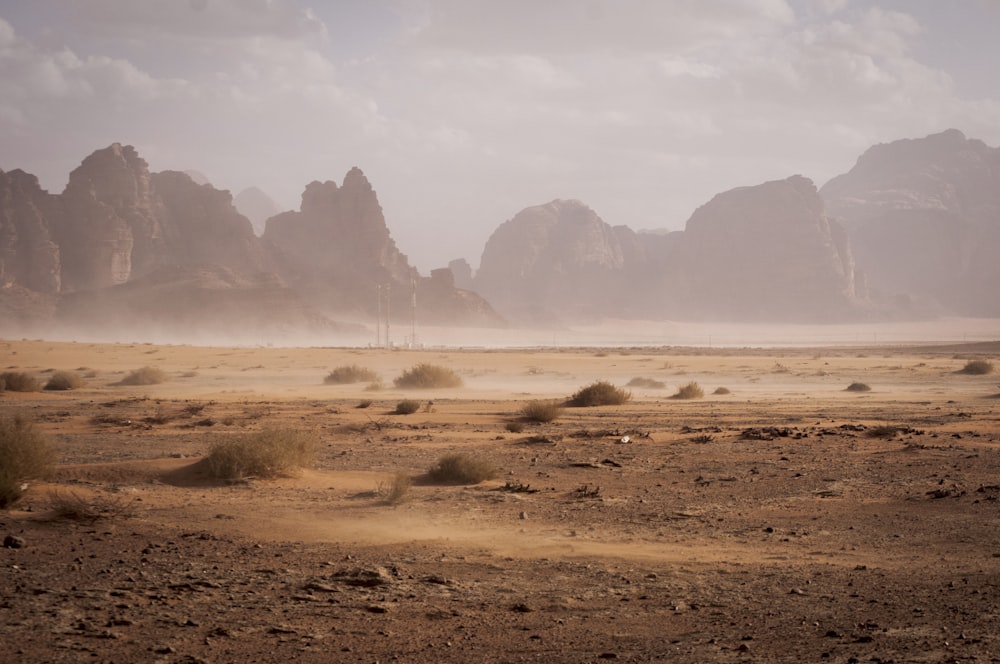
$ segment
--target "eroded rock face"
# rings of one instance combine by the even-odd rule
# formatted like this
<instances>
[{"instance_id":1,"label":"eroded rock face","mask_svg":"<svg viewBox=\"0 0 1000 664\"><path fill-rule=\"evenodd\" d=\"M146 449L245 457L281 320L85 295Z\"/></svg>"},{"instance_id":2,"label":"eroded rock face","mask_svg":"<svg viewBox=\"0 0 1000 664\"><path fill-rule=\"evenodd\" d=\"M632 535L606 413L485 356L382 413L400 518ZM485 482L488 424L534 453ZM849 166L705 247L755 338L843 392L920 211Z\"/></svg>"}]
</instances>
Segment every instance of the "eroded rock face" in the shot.
<instances>
[{"instance_id":1,"label":"eroded rock face","mask_svg":"<svg viewBox=\"0 0 1000 664\"><path fill-rule=\"evenodd\" d=\"M577 200L557 200L525 209L497 228L486 244L474 283L475 289L494 305L501 314L528 322L549 322L563 318L584 318L614 315L616 293L620 293L624 263L623 249L616 232L590 208Z\"/></svg>"},{"instance_id":2,"label":"eroded rock face","mask_svg":"<svg viewBox=\"0 0 1000 664\"><path fill-rule=\"evenodd\" d=\"M37 178L19 169L5 173L0 170L0 287L8 287L15 284L40 293L58 293L61 288L61 267L59 247L52 239L49 228L49 219L59 213L58 199L40 188Z\"/></svg>"},{"instance_id":3,"label":"eroded rock face","mask_svg":"<svg viewBox=\"0 0 1000 664\"><path fill-rule=\"evenodd\" d=\"M1000 260L996 260L1000 246L1000 151L953 129L920 139L907 139L876 146L865 152L850 171L833 179L820 190L830 214L844 220L859 267L867 274L871 287L889 295L907 295L920 300L931 300L947 311L967 315L1000 316Z\"/></svg>"},{"instance_id":4,"label":"eroded rock face","mask_svg":"<svg viewBox=\"0 0 1000 664\"><path fill-rule=\"evenodd\" d=\"M824 213L824 206L813 183L800 175L788 179L734 189L718 195L697 210L687 223L678 253L683 296L682 311L688 317L724 320L833 321L849 317L859 302L854 262L843 230Z\"/></svg>"}]
</instances>

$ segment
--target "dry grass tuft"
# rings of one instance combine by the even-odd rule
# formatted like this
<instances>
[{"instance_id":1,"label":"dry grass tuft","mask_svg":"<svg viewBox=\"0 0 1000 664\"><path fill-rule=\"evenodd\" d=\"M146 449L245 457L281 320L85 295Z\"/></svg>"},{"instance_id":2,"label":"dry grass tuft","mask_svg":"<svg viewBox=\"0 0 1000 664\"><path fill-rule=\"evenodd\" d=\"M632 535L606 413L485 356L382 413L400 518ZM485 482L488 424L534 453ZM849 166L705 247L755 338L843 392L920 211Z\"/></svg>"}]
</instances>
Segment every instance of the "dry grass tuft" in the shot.
<instances>
[{"instance_id":1,"label":"dry grass tuft","mask_svg":"<svg viewBox=\"0 0 1000 664\"><path fill-rule=\"evenodd\" d=\"M590 385L582 388L569 398L566 404L576 407L586 407L610 405L622 405L632 398L631 392L605 381L596 381Z\"/></svg>"},{"instance_id":2,"label":"dry grass tuft","mask_svg":"<svg viewBox=\"0 0 1000 664\"><path fill-rule=\"evenodd\" d=\"M35 429L33 423L21 415L0 418L0 509L5 509L16 503L22 496L29 480L40 479L50 474L54 456L54 452L47 438Z\"/></svg>"},{"instance_id":3,"label":"dry grass tuft","mask_svg":"<svg viewBox=\"0 0 1000 664\"><path fill-rule=\"evenodd\" d=\"M74 372L66 371L56 371L49 379L44 386L44 390L59 391L78 389L84 385L84 381L79 375Z\"/></svg>"},{"instance_id":4,"label":"dry grass tuft","mask_svg":"<svg viewBox=\"0 0 1000 664\"><path fill-rule=\"evenodd\" d=\"M558 418L563 412L563 404L557 401L545 400L532 400L524 405L521 410L521 414L524 419L531 422L544 423L551 422Z\"/></svg>"},{"instance_id":5,"label":"dry grass tuft","mask_svg":"<svg viewBox=\"0 0 1000 664\"><path fill-rule=\"evenodd\" d=\"M74 521L92 523L101 519L120 518L128 518L135 515L135 504L123 496L94 496L87 498L71 491L66 492L54 491L49 494L50 511L50 519L56 520Z\"/></svg>"},{"instance_id":6,"label":"dry grass tuft","mask_svg":"<svg viewBox=\"0 0 1000 664\"><path fill-rule=\"evenodd\" d=\"M167 381L167 374L162 370L157 367L146 366L131 372L119 381L116 385L131 386L140 386L160 384Z\"/></svg>"},{"instance_id":7,"label":"dry grass tuft","mask_svg":"<svg viewBox=\"0 0 1000 664\"><path fill-rule=\"evenodd\" d=\"M394 380L394 385L399 388L429 389L434 388L444 388L461 387L463 383L462 379L452 370L446 367L424 363L415 366L407 370Z\"/></svg>"},{"instance_id":8,"label":"dry grass tuft","mask_svg":"<svg viewBox=\"0 0 1000 664\"><path fill-rule=\"evenodd\" d=\"M984 375L992 373L994 369L993 363L987 360L978 359L976 360L969 360L964 367L956 372L956 373L968 375Z\"/></svg>"},{"instance_id":9,"label":"dry grass tuft","mask_svg":"<svg viewBox=\"0 0 1000 664\"><path fill-rule=\"evenodd\" d=\"M420 401L407 399L398 402L394 411L393 414L404 415L412 414L416 412L420 409Z\"/></svg>"},{"instance_id":10,"label":"dry grass tuft","mask_svg":"<svg viewBox=\"0 0 1000 664\"><path fill-rule=\"evenodd\" d=\"M291 474L312 463L318 444L317 436L311 432L298 430L269 428L258 432L218 441L212 447L205 461L209 476L225 480L236 480L254 477L269 478Z\"/></svg>"},{"instance_id":11,"label":"dry grass tuft","mask_svg":"<svg viewBox=\"0 0 1000 664\"><path fill-rule=\"evenodd\" d=\"M413 483L411 476L404 472L397 472L390 481L383 483L380 482L376 488L376 493L382 497L384 503L393 505L401 502L405 500Z\"/></svg>"},{"instance_id":12,"label":"dry grass tuft","mask_svg":"<svg viewBox=\"0 0 1000 664\"><path fill-rule=\"evenodd\" d=\"M373 383L379 380L378 375L372 370L356 365L344 365L333 369L324 379L324 384L347 384L363 382Z\"/></svg>"},{"instance_id":13,"label":"dry grass tuft","mask_svg":"<svg viewBox=\"0 0 1000 664\"><path fill-rule=\"evenodd\" d=\"M443 457L427 471L427 477L431 482L439 484L476 484L495 477L496 471L492 464L484 460L472 458L464 454L451 454Z\"/></svg>"},{"instance_id":14,"label":"dry grass tuft","mask_svg":"<svg viewBox=\"0 0 1000 664\"><path fill-rule=\"evenodd\" d=\"M33 376L24 372L15 372L11 371L0 374L0 381L2 381L6 390L20 392L30 392L39 391L42 386L41 382Z\"/></svg>"},{"instance_id":15,"label":"dry grass tuft","mask_svg":"<svg viewBox=\"0 0 1000 664\"><path fill-rule=\"evenodd\" d=\"M866 392L871 391L871 387L864 383L858 382L853 382L844 390L854 392Z\"/></svg>"},{"instance_id":16,"label":"dry grass tuft","mask_svg":"<svg viewBox=\"0 0 1000 664\"><path fill-rule=\"evenodd\" d=\"M675 394L670 397L672 399L698 399L704 397L704 391L697 382L689 382L688 384L681 386Z\"/></svg>"},{"instance_id":17,"label":"dry grass tuft","mask_svg":"<svg viewBox=\"0 0 1000 664\"><path fill-rule=\"evenodd\" d=\"M715 389L713 393L713 394L718 395L726 395L731 394L731 392L728 388L721 386Z\"/></svg>"}]
</instances>

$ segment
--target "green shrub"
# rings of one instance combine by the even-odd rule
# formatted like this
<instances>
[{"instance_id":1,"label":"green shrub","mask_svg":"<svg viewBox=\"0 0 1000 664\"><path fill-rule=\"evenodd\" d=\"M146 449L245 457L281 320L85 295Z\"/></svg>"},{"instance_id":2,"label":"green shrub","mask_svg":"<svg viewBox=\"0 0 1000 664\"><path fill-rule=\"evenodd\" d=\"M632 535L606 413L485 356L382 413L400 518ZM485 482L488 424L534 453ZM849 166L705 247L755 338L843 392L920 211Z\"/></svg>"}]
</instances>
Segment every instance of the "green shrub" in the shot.
<instances>
[{"instance_id":1,"label":"green shrub","mask_svg":"<svg viewBox=\"0 0 1000 664\"><path fill-rule=\"evenodd\" d=\"M408 399L407 400L403 400L397 403L396 407L393 414L406 415L414 413L418 411L420 407L420 401Z\"/></svg>"},{"instance_id":2,"label":"green shrub","mask_svg":"<svg viewBox=\"0 0 1000 664\"><path fill-rule=\"evenodd\" d=\"M17 502L22 497L27 480L44 478L50 472L54 457L54 452L47 438L37 431L31 422L22 416L0 417L0 509L5 509Z\"/></svg>"},{"instance_id":3,"label":"green shrub","mask_svg":"<svg viewBox=\"0 0 1000 664\"><path fill-rule=\"evenodd\" d=\"M487 461L472 458L464 454L451 454L443 457L433 466L428 471L427 476L432 482L440 484L477 484L485 480L494 478L496 474L495 468Z\"/></svg>"},{"instance_id":4,"label":"green shrub","mask_svg":"<svg viewBox=\"0 0 1000 664\"><path fill-rule=\"evenodd\" d=\"M665 382L654 379L642 377L635 377L628 382L626 386L631 387L651 389L662 389L666 386Z\"/></svg>"},{"instance_id":5,"label":"green shrub","mask_svg":"<svg viewBox=\"0 0 1000 664\"><path fill-rule=\"evenodd\" d=\"M521 410L521 414L524 419L532 422L545 423L553 421L562 414L563 406L560 402L548 400L532 400L523 406Z\"/></svg>"},{"instance_id":6,"label":"green shrub","mask_svg":"<svg viewBox=\"0 0 1000 664\"><path fill-rule=\"evenodd\" d=\"M254 477L269 478L289 474L310 464L314 457L318 442L314 434L307 431L269 428L261 431L219 441L214 444L205 460L209 475L219 479L233 480Z\"/></svg>"},{"instance_id":7,"label":"green shrub","mask_svg":"<svg viewBox=\"0 0 1000 664\"><path fill-rule=\"evenodd\" d=\"M376 382L379 376L372 370L356 365L345 365L333 369L324 379L324 384L348 384L362 382Z\"/></svg>"},{"instance_id":8,"label":"green shrub","mask_svg":"<svg viewBox=\"0 0 1000 664\"><path fill-rule=\"evenodd\" d=\"M0 377L4 383L6 391L29 392L39 391L42 386L39 380L27 373L23 372L4 372Z\"/></svg>"},{"instance_id":9,"label":"green shrub","mask_svg":"<svg viewBox=\"0 0 1000 664\"><path fill-rule=\"evenodd\" d=\"M441 366L426 364L419 364L406 371L394 380L395 386L399 388L443 388L460 387L463 383L462 379L452 370Z\"/></svg>"},{"instance_id":10,"label":"green shrub","mask_svg":"<svg viewBox=\"0 0 1000 664\"><path fill-rule=\"evenodd\" d=\"M67 371L58 371L50 377L44 387L45 390L59 391L75 389L82 387L84 383L83 379L76 373Z\"/></svg>"},{"instance_id":11,"label":"green shrub","mask_svg":"<svg viewBox=\"0 0 1000 664\"><path fill-rule=\"evenodd\" d=\"M690 382L685 385L681 386L675 394L669 397L673 399L698 399L704 397L704 391L697 382Z\"/></svg>"},{"instance_id":12,"label":"green shrub","mask_svg":"<svg viewBox=\"0 0 1000 664\"><path fill-rule=\"evenodd\" d=\"M731 392L728 388L721 386L720 385L713 393L713 394L718 395L727 395L731 393Z\"/></svg>"},{"instance_id":13,"label":"green shrub","mask_svg":"<svg viewBox=\"0 0 1000 664\"><path fill-rule=\"evenodd\" d=\"M867 384L859 382L853 382L844 390L854 392L867 392L872 390Z\"/></svg>"},{"instance_id":14,"label":"green shrub","mask_svg":"<svg viewBox=\"0 0 1000 664\"><path fill-rule=\"evenodd\" d=\"M992 373L994 369L994 365L989 360L976 359L978 360L969 360L963 368L956 373L970 375L984 375Z\"/></svg>"},{"instance_id":15,"label":"green shrub","mask_svg":"<svg viewBox=\"0 0 1000 664\"><path fill-rule=\"evenodd\" d=\"M582 388L567 400L568 405L578 407L585 407L609 405L621 405L631 399L631 392L605 381L598 381L590 385Z\"/></svg>"},{"instance_id":16,"label":"green shrub","mask_svg":"<svg viewBox=\"0 0 1000 664\"><path fill-rule=\"evenodd\" d=\"M159 384L167 381L167 376L165 372L157 367L146 366L139 369L132 371L116 384L118 385L135 386L141 386Z\"/></svg>"}]
</instances>

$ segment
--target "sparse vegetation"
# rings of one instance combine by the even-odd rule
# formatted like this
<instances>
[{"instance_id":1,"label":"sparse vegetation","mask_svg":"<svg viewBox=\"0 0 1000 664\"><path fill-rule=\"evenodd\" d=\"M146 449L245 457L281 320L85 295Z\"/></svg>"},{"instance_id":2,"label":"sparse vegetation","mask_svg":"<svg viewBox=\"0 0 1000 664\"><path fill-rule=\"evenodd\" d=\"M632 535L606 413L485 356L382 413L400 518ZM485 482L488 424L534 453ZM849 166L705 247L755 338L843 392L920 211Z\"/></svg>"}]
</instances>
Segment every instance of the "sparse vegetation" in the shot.
<instances>
[{"instance_id":1,"label":"sparse vegetation","mask_svg":"<svg viewBox=\"0 0 1000 664\"><path fill-rule=\"evenodd\" d=\"M699 435L692 437L691 441L695 443L703 444L712 443L715 439L713 435L707 434L699 434Z\"/></svg>"},{"instance_id":2,"label":"sparse vegetation","mask_svg":"<svg viewBox=\"0 0 1000 664\"><path fill-rule=\"evenodd\" d=\"M412 479L409 474L402 472L397 472L390 481L383 483L379 483L376 489L376 493L381 496L386 504L397 504L403 501L412 486Z\"/></svg>"},{"instance_id":3,"label":"sparse vegetation","mask_svg":"<svg viewBox=\"0 0 1000 664\"><path fill-rule=\"evenodd\" d=\"M252 477L270 478L292 473L312 463L318 442L316 436L310 432L298 430L271 428L237 437L220 440L213 445L205 461L210 476L219 479L234 480Z\"/></svg>"},{"instance_id":4,"label":"sparse vegetation","mask_svg":"<svg viewBox=\"0 0 1000 664\"><path fill-rule=\"evenodd\" d=\"M394 385L399 388L409 388L420 389L461 387L463 383L462 379L452 370L446 367L424 363L412 367L394 380Z\"/></svg>"},{"instance_id":5,"label":"sparse vegetation","mask_svg":"<svg viewBox=\"0 0 1000 664\"><path fill-rule=\"evenodd\" d=\"M92 523L100 519L123 518L134 516L136 507L123 496L93 496L88 498L72 491L66 492L53 491L49 496L51 518L55 520L65 520Z\"/></svg>"},{"instance_id":6,"label":"sparse vegetation","mask_svg":"<svg viewBox=\"0 0 1000 664\"><path fill-rule=\"evenodd\" d=\"M968 375L984 375L992 373L994 369L993 363L987 360L979 359L974 360L969 360L962 369L960 369L957 373Z\"/></svg>"},{"instance_id":7,"label":"sparse vegetation","mask_svg":"<svg viewBox=\"0 0 1000 664\"><path fill-rule=\"evenodd\" d=\"M79 388L84 385L84 381L78 374L68 371L56 371L49 379L44 386L44 390L59 391L70 390Z\"/></svg>"},{"instance_id":8,"label":"sparse vegetation","mask_svg":"<svg viewBox=\"0 0 1000 664\"><path fill-rule=\"evenodd\" d=\"M368 382L370 383L378 381L378 375L372 370L356 365L345 365L334 368L324 379L324 384L347 384L363 382Z\"/></svg>"},{"instance_id":9,"label":"sparse vegetation","mask_svg":"<svg viewBox=\"0 0 1000 664\"><path fill-rule=\"evenodd\" d=\"M871 387L865 383L857 382L853 382L846 388L846 391L855 392L866 392L871 391Z\"/></svg>"},{"instance_id":10,"label":"sparse vegetation","mask_svg":"<svg viewBox=\"0 0 1000 664\"><path fill-rule=\"evenodd\" d=\"M667 386L665 382L650 378L642 377L634 377L627 384L628 387L651 389L662 389Z\"/></svg>"},{"instance_id":11,"label":"sparse vegetation","mask_svg":"<svg viewBox=\"0 0 1000 664\"><path fill-rule=\"evenodd\" d=\"M732 393L727 387L720 386L714 390L713 394L718 395L727 395Z\"/></svg>"},{"instance_id":12,"label":"sparse vegetation","mask_svg":"<svg viewBox=\"0 0 1000 664\"><path fill-rule=\"evenodd\" d=\"M888 425L881 425L870 428L866 431L865 435L870 438L894 438L900 430L899 427Z\"/></svg>"},{"instance_id":13,"label":"sparse vegetation","mask_svg":"<svg viewBox=\"0 0 1000 664\"><path fill-rule=\"evenodd\" d=\"M559 417L562 413L563 407L561 403L557 401L545 400L531 400L521 408L521 414L524 419L528 421L540 423L545 423L553 421Z\"/></svg>"},{"instance_id":14,"label":"sparse vegetation","mask_svg":"<svg viewBox=\"0 0 1000 664\"><path fill-rule=\"evenodd\" d=\"M3 382L6 390L20 392L32 392L40 390L42 386L40 381L33 376L25 372L17 372L11 371L0 374L0 378Z\"/></svg>"},{"instance_id":15,"label":"sparse vegetation","mask_svg":"<svg viewBox=\"0 0 1000 664\"><path fill-rule=\"evenodd\" d=\"M632 396L630 391L618 387L606 381L597 381L582 388L569 398L566 404L576 407L586 407L610 405L620 405L630 400Z\"/></svg>"},{"instance_id":16,"label":"sparse vegetation","mask_svg":"<svg viewBox=\"0 0 1000 664\"><path fill-rule=\"evenodd\" d=\"M407 399L398 402L393 414L404 415L412 414L418 411L420 407L420 402L416 400Z\"/></svg>"},{"instance_id":17,"label":"sparse vegetation","mask_svg":"<svg viewBox=\"0 0 1000 664\"><path fill-rule=\"evenodd\" d=\"M37 431L29 420L19 414L12 417L0 417L0 509L6 509L18 501L22 496L28 480L43 478L49 474L54 457L54 452L47 438Z\"/></svg>"},{"instance_id":18,"label":"sparse vegetation","mask_svg":"<svg viewBox=\"0 0 1000 664\"><path fill-rule=\"evenodd\" d=\"M359 409L364 409L369 408L372 404L374 400L368 399L362 399L355 407Z\"/></svg>"},{"instance_id":19,"label":"sparse vegetation","mask_svg":"<svg viewBox=\"0 0 1000 664\"><path fill-rule=\"evenodd\" d=\"M513 421L506 423L505 428L508 432L515 433L519 433L523 432L525 427L523 423L519 421Z\"/></svg>"},{"instance_id":20,"label":"sparse vegetation","mask_svg":"<svg viewBox=\"0 0 1000 664\"><path fill-rule=\"evenodd\" d=\"M129 373L117 383L118 385L131 386L142 386L160 384L167 380L167 376L165 372L157 367L146 366Z\"/></svg>"},{"instance_id":21,"label":"sparse vegetation","mask_svg":"<svg viewBox=\"0 0 1000 664\"><path fill-rule=\"evenodd\" d=\"M476 484L495 477L496 471L492 464L487 461L470 457L465 454L451 454L443 457L427 471L427 476L430 481L439 484Z\"/></svg>"},{"instance_id":22,"label":"sparse vegetation","mask_svg":"<svg viewBox=\"0 0 1000 664\"><path fill-rule=\"evenodd\" d=\"M697 382L692 381L680 387L676 393L669 398L674 399L698 399L704 397L704 391Z\"/></svg>"}]
</instances>

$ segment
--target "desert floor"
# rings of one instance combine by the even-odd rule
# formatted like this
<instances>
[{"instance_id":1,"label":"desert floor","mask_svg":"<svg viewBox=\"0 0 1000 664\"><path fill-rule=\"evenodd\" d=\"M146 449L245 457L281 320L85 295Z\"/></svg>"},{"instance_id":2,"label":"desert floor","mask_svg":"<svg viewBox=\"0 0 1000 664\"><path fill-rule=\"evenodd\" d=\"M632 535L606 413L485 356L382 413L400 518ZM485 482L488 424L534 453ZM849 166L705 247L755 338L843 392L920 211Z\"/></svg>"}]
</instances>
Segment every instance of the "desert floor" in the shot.
<instances>
[{"instance_id":1,"label":"desert floor","mask_svg":"<svg viewBox=\"0 0 1000 664\"><path fill-rule=\"evenodd\" d=\"M997 360L1000 343L773 349L644 348L529 350L432 350L236 348L0 341L0 371L27 371L44 380L55 369L89 375L83 389L0 394L0 416L26 413L57 446L56 472L0 517L0 535L21 537L24 547L0 549L0 660L23 662L510 662L663 661L1000 662L1000 398L997 375L957 374L969 358ZM316 431L322 445L315 465L292 476L227 483L208 479L198 462L215 441L268 428ZM523 404L534 399L562 399L599 378L622 386L638 376L663 381L663 388L632 388L633 399L621 407L567 408L557 420L513 431ZM421 479L438 458L454 451L493 463L497 478L473 486L439 486ZM393 388L393 378L420 362L446 366L463 376L462 388L418 391ZM376 370L387 388L322 384L329 370L349 363ZM168 373L167 383L140 387L115 385L130 371L149 364ZM398 472L415 482L398 503L385 498ZM670 399L679 387L694 380L706 391L701 400ZM402 398L418 399L423 407L409 416L391 413ZM78 504L81 514L57 516L52 506ZM871 392L846 392L851 382L867 383Z\"/></svg>"}]
</instances>

